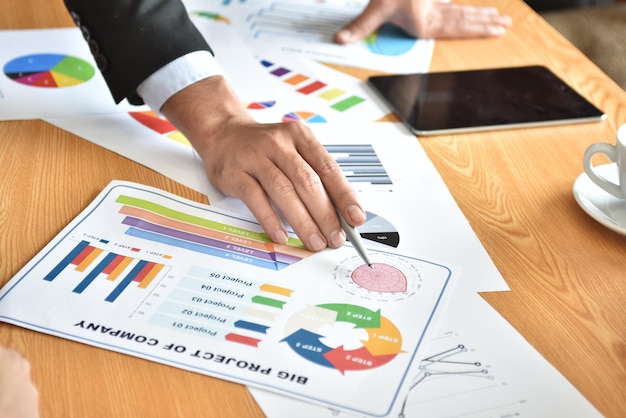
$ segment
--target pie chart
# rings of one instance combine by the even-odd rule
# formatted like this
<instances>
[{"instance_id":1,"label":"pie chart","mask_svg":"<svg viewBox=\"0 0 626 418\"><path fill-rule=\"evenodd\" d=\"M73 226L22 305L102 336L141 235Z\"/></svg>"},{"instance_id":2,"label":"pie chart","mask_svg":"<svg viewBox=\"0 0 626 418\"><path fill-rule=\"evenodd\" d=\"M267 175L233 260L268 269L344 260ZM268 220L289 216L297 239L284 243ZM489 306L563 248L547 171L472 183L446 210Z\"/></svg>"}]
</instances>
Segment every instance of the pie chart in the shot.
<instances>
[{"instance_id":1,"label":"pie chart","mask_svg":"<svg viewBox=\"0 0 626 418\"><path fill-rule=\"evenodd\" d=\"M261 109L265 109L273 107L275 105L276 101L268 101L264 102L253 102L249 103L246 105L247 109L254 109L252 110Z\"/></svg>"},{"instance_id":2,"label":"pie chart","mask_svg":"<svg viewBox=\"0 0 626 418\"><path fill-rule=\"evenodd\" d=\"M358 227L358 231L362 238L385 245L397 248L399 244L400 238L399 234L394 226L388 221L380 216L370 212L366 212L366 220L364 224Z\"/></svg>"},{"instance_id":3,"label":"pie chart","mask_svg":"<svg viewBox=\"0 0 626 418\"><path fill-rule=\"evenodd\" d=\"M134 119L146 127L168 138L187 146L191 146L191 145L187 138L171 123L167 120L158 116L157 114L151 111L137 111L128 113Z\"/></svg>"},{"instance_id":4,"label":"pie chart","mask_svg":"<svg viewBox=\"0 0 626 418\"><path fill-rule=\"evenodd\" d=\"M6 76L18 83L34 87L51 88L61 88L73 86L81 84L91 79L95 73L94 67L89 63L79 58L67 55L57 54L35 54L19 57L14 59L5 64L3 71Z\"/></svg>"},{"instance_id":5,"label":"pie chart","mask_svg":"<svg viewBox=\"0 0 626 418\"><path fill-rule=\"evenodd\" d=\"M326 119L321 116L311 112L297 111L299 112L291 112L283 116L282 121L285 122L296 122L317 123L325 123Z\"/></svg>"},{"instance_id":6,"label":"pie chart","mask_svg":"<svg viewBox=\"0 0 626 418\"><path fill-rule=\"evenodd\" d=\"M400 56L410 51L416 43L416 40L408 35L397 26L387 23L380 27L377 32L369 36L365 39L365 43L370 51L375 54L390 56Z\"/></svg>"}]
</instances>

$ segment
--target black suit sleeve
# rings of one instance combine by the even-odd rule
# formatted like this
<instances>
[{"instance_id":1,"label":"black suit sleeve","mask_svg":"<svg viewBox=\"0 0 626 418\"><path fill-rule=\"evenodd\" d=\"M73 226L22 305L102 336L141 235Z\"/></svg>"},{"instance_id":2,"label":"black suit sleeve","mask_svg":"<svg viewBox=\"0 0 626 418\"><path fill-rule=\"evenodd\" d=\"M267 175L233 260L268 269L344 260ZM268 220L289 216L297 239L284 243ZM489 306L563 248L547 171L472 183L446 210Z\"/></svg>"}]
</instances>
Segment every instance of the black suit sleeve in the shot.
<instances>
[{"instance_id":1,"label":"black suit sleeve","mask_svg":"<svg viewBox=\"0 0 626 418\"><path fill-rule=\"evenodd\" d=\"M64 0L67 8L88 44L116 102L127 98L132 104L142 104L141 98L137 96L136 89L140 83L157 70L173 60L190 52L201 50L212 50L191 21L183 4L178 0Z\"/></svg>"}]
</instances>

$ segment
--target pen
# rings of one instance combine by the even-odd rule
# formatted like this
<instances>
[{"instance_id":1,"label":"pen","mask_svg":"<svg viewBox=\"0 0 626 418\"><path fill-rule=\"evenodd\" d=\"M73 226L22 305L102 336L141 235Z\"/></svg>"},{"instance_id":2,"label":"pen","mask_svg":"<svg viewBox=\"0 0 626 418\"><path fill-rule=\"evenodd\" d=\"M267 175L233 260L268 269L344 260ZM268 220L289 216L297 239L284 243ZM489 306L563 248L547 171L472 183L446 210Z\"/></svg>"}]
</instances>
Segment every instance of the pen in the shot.
<instances>
[{"instance_id":1,"label":"pen","mask_svg":"<svg viewBox=\"0 0 626 418\"><path fill-rule=\"evenodd\" d=\"M367 265L371 268L372 264L369 258L361 237L356 228L348 224L342 214L337 210L341 225L345 232L347 238L354 247L358 254Z\"/></svg>"}]
</instances>

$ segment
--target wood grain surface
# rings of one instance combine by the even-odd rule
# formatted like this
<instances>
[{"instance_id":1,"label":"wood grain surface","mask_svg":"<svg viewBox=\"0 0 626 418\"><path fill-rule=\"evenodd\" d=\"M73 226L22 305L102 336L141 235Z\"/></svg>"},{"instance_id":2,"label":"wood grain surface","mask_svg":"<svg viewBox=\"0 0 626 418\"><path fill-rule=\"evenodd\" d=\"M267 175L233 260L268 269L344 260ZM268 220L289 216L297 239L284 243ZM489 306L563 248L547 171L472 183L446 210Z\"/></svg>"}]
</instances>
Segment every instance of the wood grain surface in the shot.
<instances>
[{"instance_id":1,"label":"wood grain surface","mask_svg":"<svg viewBox=\"0 0 626 418\"><path fill-rule=\"evenodd\" d=\"M419 138L476 233L511 288L512 292L486 293L482 296L607 417L626 417L626 238L605 228L585 214L573 198L572 185L582 170L582 154L594 142L614 143L617 126L626 123L626 93L520 0L481 0L473 3L490 4L514 18L513 26L504 38L437 41L430 71L544 64L608 114L607 120L599 123ZM42 417L261 417L262 413L243 385L242 386L0 323L0 344L16 348L32 361L34 379L40 389ZM155 186L204 203L207 198L153 171L41 121L0 121L0 286L6 282L95 197L111 179L129 180ZM60 0L4 0L0 17L0 29L68 27L73 25ZM362 79L373 73L363 70L333 66Z\"/></svg>"}]
</instances>

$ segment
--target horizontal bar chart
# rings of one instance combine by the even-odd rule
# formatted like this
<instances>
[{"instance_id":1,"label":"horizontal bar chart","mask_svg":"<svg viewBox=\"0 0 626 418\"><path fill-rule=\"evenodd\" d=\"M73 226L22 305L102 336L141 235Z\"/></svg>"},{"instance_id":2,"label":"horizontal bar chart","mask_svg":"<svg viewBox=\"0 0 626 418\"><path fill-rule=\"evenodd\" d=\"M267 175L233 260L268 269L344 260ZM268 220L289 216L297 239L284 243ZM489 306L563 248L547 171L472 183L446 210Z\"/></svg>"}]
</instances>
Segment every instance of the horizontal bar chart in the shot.
<instances>
[{"instance_id":1,"label":"horizontal bar chart","mask_svg":"<svg viewBox=\"0 0 626 418\"><path fill-rule=\"evenodd\" d=\"M374 185L392 185L393 183L381 161L377 155L372 145L367 144L345 145L325 145L326 149L339 165L349 182L358 183L368 183Z\"/></svg>"},{"instance_id":2,"label":"horizontal bar chart","mask_svg":"<svg viewBox=\"0 0 626 418\"><path fill-rule=\"evenodd\" d=\"M292 237L286 246L273 243L265 233L233 227L227 224L177 211L146 201L121 195L115 202L123 204L118 213L127 215L121 223L129 227L126 231L127 235L179 248L272 270L280 270L310 255L299 240Z\"/></svg>"}]
</instances>

